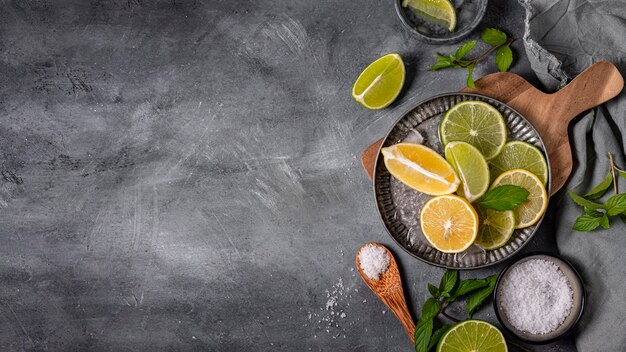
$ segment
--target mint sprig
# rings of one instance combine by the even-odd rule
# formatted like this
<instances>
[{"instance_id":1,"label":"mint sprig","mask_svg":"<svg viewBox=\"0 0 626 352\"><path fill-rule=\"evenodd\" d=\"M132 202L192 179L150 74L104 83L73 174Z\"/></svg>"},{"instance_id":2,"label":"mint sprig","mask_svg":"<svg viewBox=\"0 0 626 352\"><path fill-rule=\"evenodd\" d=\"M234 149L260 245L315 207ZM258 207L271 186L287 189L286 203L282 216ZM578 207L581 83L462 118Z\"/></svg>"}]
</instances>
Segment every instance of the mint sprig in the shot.
<instances>
[{"instance_id":1,"label":"mint sprig","mask_svg":"<svg viewBox=\"0 0 626 352\"><path fill-rule=\"evenodd\" d=\"M500 71L505 72L509 69L513 61L513 53L510 46L516 40L508 37L502 30L495 28L486 28L481 35L482 41L491 47L472 60L465 57L470 53L477 43L476 40L469 41L457 49L454 54L445 55L437 54L438 61L428 69L432 71L448 68L464 68L468 70L468 77L466 83L468 87L475 88L473 73L476 64L486 58L496 50L495 63Z\"/></svg>"},{"instance_id":2,"label":"mint sprig","mask_svg":"<svg viewBox=\"0 0 626 352\"><path fill-rule=\"evenodd\" d=\"M609 153L609 169L604 179L590 191L583 196L578 195L571 190L568 191L569 196L575 204L583 207L584 213L577 218L572 226L574 230L582 232L587 232L595 230L601 227L605 229L610 228L610 217L619 216L622 221L626 223L626 194L619 192L617 175L626 179L626 172L618 168L615 164L613 160L612 154ZM614 195L610 196L604 203L595 202L604 196L613 185Z\"/></svg>"},{"instance_id":3,"label":"mint sprig","mask_svg":"<svg viewBox=\"0 0 626 352\"><path fill-rule=\"evenodd\" d=\"M461 320L448 315L445 311L448 306L461 297L467 296L466 310L468 314L466 319L470 319L472 314L476 311L493 292L497 278L497 274L484 278L467 279L459 281L458 271L454 270L447 270L444 274L438 287L432 284L428 284L428 290L432 296L424 302L421 311L421 316L416 325L414 333L414 340L416 352L427 352L432 350L443 336L453 325L451 324L445 324L437 328L435 327L438 322L436 318L440 315L456 323Z\"/></svg>"}]
</instances>

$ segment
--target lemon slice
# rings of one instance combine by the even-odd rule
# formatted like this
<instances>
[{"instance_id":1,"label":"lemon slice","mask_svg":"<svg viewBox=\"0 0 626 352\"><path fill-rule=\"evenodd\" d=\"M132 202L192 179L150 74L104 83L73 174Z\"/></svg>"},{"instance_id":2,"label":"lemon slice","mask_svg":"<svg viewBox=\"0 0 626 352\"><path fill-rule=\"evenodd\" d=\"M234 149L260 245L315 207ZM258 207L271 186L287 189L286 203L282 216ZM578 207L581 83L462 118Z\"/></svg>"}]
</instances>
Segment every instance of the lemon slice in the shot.
<instances>
[{"instance_id":1,"label":"lemon slice","mask_svg":"<svg viewBox=\"0 0 626 352\"><path fill-rule=\"evenodd\" d=\"M500 112L492 106L486 103L479 101L464 101L449 109L442 120L440 127L440 137L444 145L454 141L462 141L470 144L477 148L488 161L498 155L504 146L506 142L507 135L505 122Z\"/></svg>"},{"instance_id":2,"label":"lemon slice","mask_svg":"<svg viewBox=\"0 0 626 352\"><path fill-rule=\"evenodd\" d=\"M396 53L391 53L376 60L367 67L359 76L353 86L352 92L352 96L356 101L367 109L376 110L384 108L391 104L398 96L403 86L405 78L405 67L402 59L400 55Z\"/></svg>"},{"instance_id":3,"label":"lemon slice","mask_svg":"<svg viewBox=\"0 0 626 352\"><path fill-rule=\"evenodd\" d=\"M539 221L547 209L548 201L548 196L545 187L540 179L535 175L527 170L519 169L514 169L503 173L494 181L491 187L494 188L501 185L514 185L522 187L529 191L529 195L527 201L518 206L513 210L516 220L516 228L525 228L533 225Z\"/></svg>"},{"instance_id":4,"label":"lemon slice","mask_svg":"<svg viewBox=\"0 0 626 352\"><path fill-rule=\"evenodd\" d=\"M462 252L472 245L477 237L479 220L476 212L470 203L464 198L454 195L445 195L430 199L423 207L420 214L420 223L423 234L433 247L442 252L447 253L457 253Z\"/></svg>"},{"instance_id":5,"label":"lemon slice","mask_svg":"<svg viewBox=\"0 0 626 352\"><path fill-rule=\"evenodd\" d=\"M431 195L438 195L449 194L455 192L460 184L460 180L454 170L446 160L435 151L421 144L405 143L400 143L381 149L385 165L390 173L396 178L408 186L423 193Z\"/></svg>"}]
</instances>

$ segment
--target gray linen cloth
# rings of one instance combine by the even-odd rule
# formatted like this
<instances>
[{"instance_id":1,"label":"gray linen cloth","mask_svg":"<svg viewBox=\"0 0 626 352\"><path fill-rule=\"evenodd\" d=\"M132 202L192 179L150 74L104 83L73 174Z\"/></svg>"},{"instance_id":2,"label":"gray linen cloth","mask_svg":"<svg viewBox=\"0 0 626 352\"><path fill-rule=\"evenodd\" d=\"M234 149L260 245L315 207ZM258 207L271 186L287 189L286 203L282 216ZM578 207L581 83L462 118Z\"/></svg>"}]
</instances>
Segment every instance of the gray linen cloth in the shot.
<instances>
[{"instance_id":1,"label":"gray linen cloth","mask_svg":"<svg viewBox=\"0 0 626 352\"><path fill-rule=\"evenodd\" d=\"M626 351L626 243L626 225L619 219L612 219L610 229L586 233L576 232L571 229L576 217L581 214L581 209L572 203L564 190L573 189L579 193L588 191L605 177L609 166L607 153L613 153L619 167L626 167L625 149L626 117L626 93L622 92L617 98L585 114L570 125L570 137L574 162L573 172L567 184L552 200L552 206L557 207L554 230L558 247L561 254L572 261L583 277L588 296L586 310L575 336L578 351ZM525 48L533 69L547 90L556 90L594 62L604 59L613 62L626 77L626 0L601 1L577 0L519 0L526 9L526 29L524 39ZM621 184L620 191L626 192L626 179L620 179Z\"/></svg>"}]
</instances>

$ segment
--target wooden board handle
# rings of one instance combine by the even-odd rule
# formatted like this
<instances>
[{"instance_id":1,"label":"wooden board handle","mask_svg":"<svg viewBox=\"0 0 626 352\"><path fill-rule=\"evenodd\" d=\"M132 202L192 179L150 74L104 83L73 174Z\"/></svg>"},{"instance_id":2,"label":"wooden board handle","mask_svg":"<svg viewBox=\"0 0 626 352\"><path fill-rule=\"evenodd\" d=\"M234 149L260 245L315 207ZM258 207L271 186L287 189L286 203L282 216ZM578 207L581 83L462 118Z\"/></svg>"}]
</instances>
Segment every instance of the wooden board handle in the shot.
<instances>
[{"instance_id":1,"label":"wooden board handle","mask_svg":"<svg viewBox=\"0 0 626 352\"><path fill-rule=\"evenodd\" d=\"M624 80L619 71L613 64L607 61L599 61L591 66L581 73L567 85L556 93L552 94L553 99L563 108L562 113L558 115L568 119L567 122L584 112L617 96L623 88L624 84Z\"/></svg>"}]
</instances>

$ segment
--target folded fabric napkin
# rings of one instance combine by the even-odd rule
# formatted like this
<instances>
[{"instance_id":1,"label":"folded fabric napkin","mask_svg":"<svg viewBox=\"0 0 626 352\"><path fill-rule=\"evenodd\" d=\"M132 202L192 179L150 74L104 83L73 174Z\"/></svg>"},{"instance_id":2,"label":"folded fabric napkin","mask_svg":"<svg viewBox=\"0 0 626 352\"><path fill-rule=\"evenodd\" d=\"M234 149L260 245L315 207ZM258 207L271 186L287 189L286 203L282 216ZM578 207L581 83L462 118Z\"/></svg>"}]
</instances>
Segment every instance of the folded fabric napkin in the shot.
<instances>
[{"instance_id":1,"label":"folded fabric napkin","mask_svg":"<svg viewBox=\"0 0 626 352\"><path fill-rule=\"evenodd\" d=\"M604 178L609 168L608 152L613 153L617 166L626 167L625 149L626 117L626 93L622 92L618 97L574 120L570 126L570 137L574 162L573 172L568 182L552 200L552 207L556 206L555 231L557 244L561 255L572 261L583 277L588 297L585 313L575 335L578 351L624 351L626 346L626 287L626 225L620 219L612 219L611 228L588 232L574 232L571 225L581 213L581 208L575 205L566 194L566 190L573 189L579 193L587 192ZM605 1L567 0L519 0L526 9L524 45L532 67L547 90L555 90L596 61L605 60L613 62L626 77L626 1L621 0ZM622 191L626 192L626 179L620 179Z\"/></svg>"}]
</instances>

